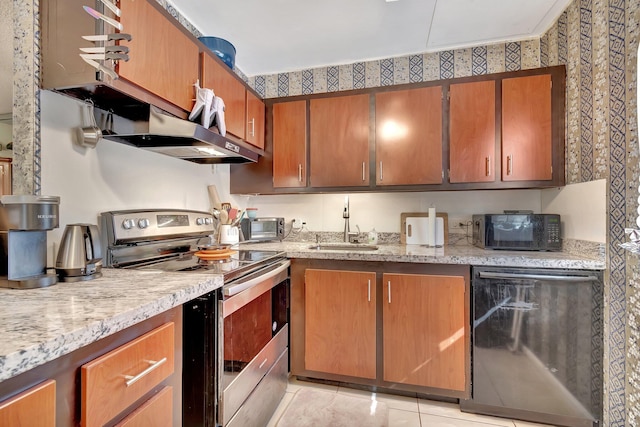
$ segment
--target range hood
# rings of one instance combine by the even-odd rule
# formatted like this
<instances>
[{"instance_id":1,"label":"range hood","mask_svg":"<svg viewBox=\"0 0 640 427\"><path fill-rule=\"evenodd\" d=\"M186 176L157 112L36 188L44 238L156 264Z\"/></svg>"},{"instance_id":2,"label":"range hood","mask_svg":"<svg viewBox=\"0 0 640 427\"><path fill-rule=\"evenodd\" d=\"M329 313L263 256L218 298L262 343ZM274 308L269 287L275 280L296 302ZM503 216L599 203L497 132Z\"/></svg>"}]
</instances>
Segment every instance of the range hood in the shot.
<instances>
[{"instance_id":1,"label":"range hood","mask_svg":"<svg viewBox=\"0 0 640 427\"><path fill-rule=\"evenodd\" d=\"M232 140L221 135L213 129L208 129L196 123L167 114L153 105L148 105L148 116L140 120L134 121L119 117L98 121L108 123L108 129L103 129L103 138L159 153L201 164L230 163L236 164L241 163L256 162L259 157L259 150L250 146L244 142ZM110 114L103 111L102 114Z\"/></svg>"}]
</instances>

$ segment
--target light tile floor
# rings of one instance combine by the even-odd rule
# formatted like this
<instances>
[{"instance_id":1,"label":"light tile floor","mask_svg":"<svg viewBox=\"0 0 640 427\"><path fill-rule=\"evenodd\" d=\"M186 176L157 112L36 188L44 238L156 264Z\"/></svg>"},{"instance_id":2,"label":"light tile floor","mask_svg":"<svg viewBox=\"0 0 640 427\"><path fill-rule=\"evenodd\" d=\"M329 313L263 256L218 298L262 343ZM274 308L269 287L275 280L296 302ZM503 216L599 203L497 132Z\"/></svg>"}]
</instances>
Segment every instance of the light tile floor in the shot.
<instances>
[{"instance_id":1,"label":"light tile floor","mask_svg":"<svg viewBox=\"0 0 640 427\"><path fill-rule=\"evenodd\" d=\"M460 411L457 404L400 396L378 393L376 397L379 401L385 402L389 409L389 427L490 427L494 426L509 427L543 427L547 425L466 413ZM289 382L285 396L274 414L267 427L276 427L278 421L291 401L295 393L303 387L311 388L344 394L353 397L361 397L364 405L370 405L371 392L330 385L307 382L292 378Z\"/></svg>"}]
</instances>

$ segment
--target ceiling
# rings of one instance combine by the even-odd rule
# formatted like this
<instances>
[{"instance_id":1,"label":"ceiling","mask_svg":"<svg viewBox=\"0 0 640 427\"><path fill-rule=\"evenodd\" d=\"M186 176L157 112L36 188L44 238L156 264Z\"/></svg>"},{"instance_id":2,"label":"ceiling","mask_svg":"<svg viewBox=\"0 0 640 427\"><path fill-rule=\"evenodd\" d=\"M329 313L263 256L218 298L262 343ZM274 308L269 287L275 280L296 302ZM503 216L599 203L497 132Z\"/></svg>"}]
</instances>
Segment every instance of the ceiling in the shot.
<instances>
[{"instance_id":1,"label":"ceiling","mask_svg":"<svg viewBox=\"0 0 640 427\"><path fill-rule=\"evenodd\" d=\"M230 41L237 49L236 66L248 76L262 75L406 55L535 38L543 34L564 10L571 0L322 0L168 0L204 35L221 37Z\"/></svg>"}]
</instances>

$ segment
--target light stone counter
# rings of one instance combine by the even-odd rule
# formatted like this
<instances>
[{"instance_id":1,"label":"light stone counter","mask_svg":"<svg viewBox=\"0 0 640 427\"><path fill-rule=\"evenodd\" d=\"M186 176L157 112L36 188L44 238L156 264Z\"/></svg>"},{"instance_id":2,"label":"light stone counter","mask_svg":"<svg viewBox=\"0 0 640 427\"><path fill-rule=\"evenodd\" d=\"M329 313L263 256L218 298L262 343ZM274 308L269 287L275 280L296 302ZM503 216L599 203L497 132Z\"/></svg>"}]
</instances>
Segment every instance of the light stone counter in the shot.
<instances>
[{"instance_id":1,"label":"light stone counter","mask_svg":"<svg viewBox=\"0 0 640 427\"><path fill-rule=\"evenodd\" d=\"M345 260L447 264L467 264L471 265L545 268L602 270L606 268L604 260L593 259L574 255L563 252L509 251L495 250L486 250L467 245L446 246L441 248L430 248L418 245L384 244L379 244L377 250L373 251L317 250L309 248L315 243L307 242L285 242L243 243L239 247L250 249L278 250L286 252L288 258L307 258L333 260Z\"/></svg>"},{"instance_id":2,"label":"light stone counter","mask_svg":"<svg viewBox=\"0 0 640 427\"><path fill-rule=\"evenodd\" d=\"M222 275L215 275L133 271L129 270L103 269L103 278L77 283L59 283L47 288L28 290L0 289L0 329L2 336L0 343L0 381L10 378L96 341L223 286ZM241 248L285 251L288 258L313 258L317 259L450 264L602 270L606 268L605 261L571 255L561 252L529 252L484 250L466 245L431 248L382 243L376 251L321 251L310 249L311 242L242 243Z\"/></svg>"},{"instance_id":3,"label":"light stone counter","mask_svg":"<svg viewBox=\"0 0 640 427\"><path fill-rule=\"evenodd\" d=\"M26 290L0 289L0 329L2 336L0 343L0 381L10 378L96 341L223 286L223 279L221 275L190 274L103 269L103 277L89 281L73 283L59 283L46 288Z\"/></svg>"}]
</instances>

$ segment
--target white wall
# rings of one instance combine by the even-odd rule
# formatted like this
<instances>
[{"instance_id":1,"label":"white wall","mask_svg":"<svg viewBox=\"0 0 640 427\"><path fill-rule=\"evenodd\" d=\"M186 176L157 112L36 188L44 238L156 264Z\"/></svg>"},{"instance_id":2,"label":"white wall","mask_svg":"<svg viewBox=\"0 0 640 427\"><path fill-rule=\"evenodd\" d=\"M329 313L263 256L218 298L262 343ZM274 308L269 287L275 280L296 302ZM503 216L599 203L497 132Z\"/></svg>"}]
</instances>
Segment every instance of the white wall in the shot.
<instances>
[{"instance_id":1,"label":"white wall","mask_svg":"<svg viewBox=\"0 0 640 427\"><path fill-rule=\"evenodd\" d=\"M201 165L138 149L110 141L100 140L95 149L84 148L74 144L76 129L82 126L83 103L62 95L44 90L41 94L42 115L41 119L42 161L42 194L60 196L60 228L49 233L49 243L57 245L66 224L83 222L97 224L100 211L146 208L183 208L199 210L210 210L206 185L213 184L226 188L221 194L228 194L229 166L216 166L215 171L208 165Z\"/></svg>"},{"instance_id":2,"label":"white wall","mask_svg":"<svg viewBox=\"0 0 640 427\"><path fill-rule=\"evenodd\" d=\"M469 222L473 213L501 212L506 209L527 209L540 212L540 190L502 190L498 191L470 191L415 193L350 193L350 223L353 230L357 223L362 231L367 231L374 227L380 232L400 232L400 215L404 212L418 212L425 211L432 206L438 211L448 213L450 229L460 222ZM341 231L345 228L342 216L345 194L316 194L312 195L248 196L248 205L258 208L258 216L284 216L287 222L294 218L307 222L307 228L313 231Z\"/></svg>"},{"instance_id":3,"label":"white wall","mask_svg":"<svg viewBox=\"0 0 640 427\"><path fill-rule=\"evenodd\" d=\"M562 238L583 240L601 243L606 243L607 225L606 195L607 187L605 179L593 181L568 185L561 188L546 189L541 191L541 204L543 213L557 213L561 215L562 221Z\"/></svg>"}]
</instances>

